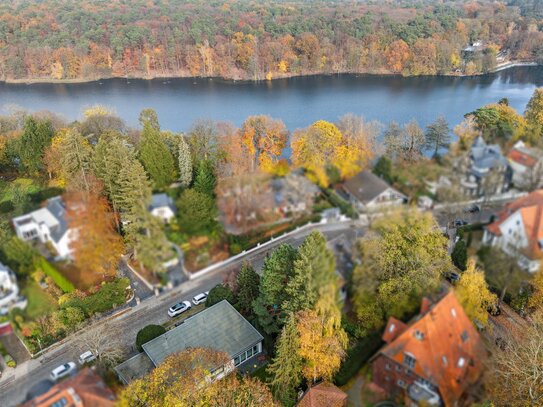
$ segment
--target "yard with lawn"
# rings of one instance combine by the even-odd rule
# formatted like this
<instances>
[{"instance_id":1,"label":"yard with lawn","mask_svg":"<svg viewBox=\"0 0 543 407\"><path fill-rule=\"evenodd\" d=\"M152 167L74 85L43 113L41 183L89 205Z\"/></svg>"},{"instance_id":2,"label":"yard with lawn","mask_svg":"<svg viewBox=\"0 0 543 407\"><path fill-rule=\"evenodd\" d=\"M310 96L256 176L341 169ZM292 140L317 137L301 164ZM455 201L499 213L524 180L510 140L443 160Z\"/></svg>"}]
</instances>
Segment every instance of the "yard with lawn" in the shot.
<instances>
[{"instance_id":1,"label":"yard with lawn","mask_svg":"<svg viewBox=\"0 0 543 407\"><path fill-rule=\"evenodd\" d=\"M22 290L22 294L27 298L28 304L25 310L25 313L28 319L34 320L41 316L49 314L55 311L59 308L57 301L48 293L41 288L38 283L29 279Z\"/></svg>"}]
</instances>

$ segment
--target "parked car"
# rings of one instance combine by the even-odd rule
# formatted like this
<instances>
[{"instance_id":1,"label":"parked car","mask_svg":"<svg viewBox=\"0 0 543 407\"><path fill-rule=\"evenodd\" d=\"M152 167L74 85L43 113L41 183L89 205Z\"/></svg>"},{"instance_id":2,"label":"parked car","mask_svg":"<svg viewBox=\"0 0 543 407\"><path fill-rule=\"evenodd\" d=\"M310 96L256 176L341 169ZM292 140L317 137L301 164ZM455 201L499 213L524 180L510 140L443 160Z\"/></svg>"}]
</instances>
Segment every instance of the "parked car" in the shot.
<instances>
[{"instance_id":1,"label":"parked car","mask_svg":"<svg viewBox=\"0 0 543 407\"><path fill-rule=\"evenodd\" d=\"M452 272L447 272L445 275L446 280L450 282L452 284L454 284L460 280L460 276L458 273L454 272L450 271Z\"/></svg>"},{"instance_id":2,"label":"parked car","mask_svg":"<svg viewBox=\"0 0 543 407\"><path fill-rule=\"evenodd\" d=\"M178 303L169 308L168 313L169 317L174 317L181 314L185 312L191 308L191 303L188 301L184 301L179 303Z\"/></svg>"},{"instance_id":3,"label":"parked car","mask_svg":"<svg viewBox=\"0 0 543 407\"><path fill-rule=\"evenodd\" d=\"M62 365L52 370L52 371L50 375L51 380L56 381L71 374L72 373L77 369L76 364L73 362L69 362L67 363Z\"/></svg>"},{"instance_id":4,"label":"parked car","mask_svg":"<svg viewBox=\"0 0 543 407\"><path fill-rule=\"evenodd\" d=\"M79 363L82 365L89 363L95 360L96 360L96 356L90 351L86 351L79 356Z\"/></svg>"},{"instance_id":5,"label":"parked car","mask_svg":"<svg viewBox=\"0 0 543 407\"><path fill-rule=\"evenodd\" d=\"M462 219L456 219L453 224L454 224L455 227L459 227L464 226L468 224L468 222Z\"/></svg>"},{"instance_id":6,"label":"parked car","mask_svg":"<svg viewBox=\"0 0 543 407\"><path fill-rule=\"evenodd\" d=\"M467 213L475 213L480 212L480 207L478 205L474 204L464 209L464 212Z\"/></svg>"},{"instance_id":7,"label":"parked car","mask_svg":"<svg viewBox=\"0 0 543 407\"><path fill-rule=\"evenodd\" d=\"M208 296L209 292L207 290L206 292L200 293L193 297L192 302L194 305L198 305L205 302Z\"/></svg>"}]
</instances>

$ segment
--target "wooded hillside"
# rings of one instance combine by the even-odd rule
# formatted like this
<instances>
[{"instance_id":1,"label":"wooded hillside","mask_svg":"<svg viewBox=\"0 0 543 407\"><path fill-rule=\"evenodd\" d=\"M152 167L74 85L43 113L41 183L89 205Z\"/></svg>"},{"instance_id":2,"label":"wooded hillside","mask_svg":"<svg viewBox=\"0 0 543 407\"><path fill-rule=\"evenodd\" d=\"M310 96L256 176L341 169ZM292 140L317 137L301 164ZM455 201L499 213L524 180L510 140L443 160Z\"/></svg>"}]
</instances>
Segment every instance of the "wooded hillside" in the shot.
<instances>
[{"instance_id":1,"label":"wooded hillside","mask_svg":"<svg viewBox=\"0 0 543 407\"><path fill-rule=\"evenodd\" d=\"M115 76L144 77L167 76L217 76L234 79L268 79L282 76L345 72L368 73L400 73L406 75L425 75L486 72L495 68L497 54L508 60L543 61L543 4L537 0L511 0L507 3L484 0L467 2L462 0L435 2L430 0L358 1L234 0L229 1L183 0L53 0L33 1L11 0L0 3L0 80L82 80ZM468 56L461 50L477 41L481 43L480 50Z\"/></svg>"}]
</instances>

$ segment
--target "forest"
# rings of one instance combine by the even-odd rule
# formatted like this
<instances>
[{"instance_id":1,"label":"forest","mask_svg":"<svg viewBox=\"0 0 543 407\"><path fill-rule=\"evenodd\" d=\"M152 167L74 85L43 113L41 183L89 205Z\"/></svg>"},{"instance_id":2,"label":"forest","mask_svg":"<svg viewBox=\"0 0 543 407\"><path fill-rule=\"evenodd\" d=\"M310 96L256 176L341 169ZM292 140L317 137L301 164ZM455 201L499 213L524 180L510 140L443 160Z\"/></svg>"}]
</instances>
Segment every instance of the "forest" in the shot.
<instances>
[{"instance_id":1,"label":"forest","mask_svg":"<svg viewBox=\"0 0 543 407\"><path fill-rule=\"evenodd\" d=\"M43 0L34 5L20 0L11 0L0 3L0 81L81 81L112 77L219 77L238 80L259 80L300 75L344 73L363 73L417 75L472 74L490 72L499 63L510 61L543 62L543 6L539 0L479 1L456 0L435 2L430 0L362 1L325 1L267 0L262 2L246 0L219 1L189 0ZM474 52L464 50L472 44L479 44Z\"/></svg>"}]
</instances>

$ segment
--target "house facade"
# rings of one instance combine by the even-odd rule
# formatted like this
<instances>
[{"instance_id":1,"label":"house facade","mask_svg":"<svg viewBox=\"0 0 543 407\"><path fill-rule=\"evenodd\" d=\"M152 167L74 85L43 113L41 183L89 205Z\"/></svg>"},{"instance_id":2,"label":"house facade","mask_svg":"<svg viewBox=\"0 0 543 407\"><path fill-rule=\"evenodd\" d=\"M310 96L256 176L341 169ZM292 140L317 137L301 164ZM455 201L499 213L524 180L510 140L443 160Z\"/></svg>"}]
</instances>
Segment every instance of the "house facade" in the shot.
<instances>
[{"instance_id":1,"label":"house facade","mask_svg":"<svg viewBox=\"0 0 543 407\"><path fill-rule=\"evenodd\" d=\"M496 216L495 221L485 227L482 243L498 248L510 256L518 258L518 265L523 269L533 273L538 271L543 257L543 188L509 203Z\"/></svg>"},{"instance_id":2,"label":"house facade","mask_svg":"<svg viewBox=\"0 0 543 407\"><path fill-rule=\"evenodd\" d=\"M373 382L389 395L403 398L406 406L441 406L450 407L466 404L467 393L479 380L483 370L483 363L486 356L486 351L477 331L453 293L452 291L435 304L424 298L420 314L414 323L408 325L394 318L390 318L383 334L383 340L387 343L374 357L372 362Z\"/></svg>"},{"instance_id":3,"label":"house facade","mask_svg":"<svg viewBox=\"0 0 543 407\"><path fill-rule=\"evenodd\" d=\"M351 204L360 211L368 211L380 209L390 206L395 206L403 204L407 202L407 197L389 185L382 179L370 171L366 170L361 172L349 179L343 184L342 189L347 196Z\"/></svg>"},{"instance_id":4,"label":"house facade","mask_svg":"<svg viewBox=\"0 0 543 407\"><path fill-rule=\"evenodd\" d=\"M24 241L31 241L36 240L44 244L50 244L55 251L55 260L68 259L71 255L70 243L75 239L75 231L69 229L65 218L66 210L61 195L47 200L45 206L37 210L21 216L12 219L13 224L17 237Z\"/></svg>"},{"instance_id":5,"label":"house facade","mask_svg":"<svg viewBox=\"0 0 543 407\"><path fill-rule=\"evenodd\" d=\"M162 220L163 223L169 223L175 216L176 212L176 208L174 204L173 199L165 193L159 194L153 194L152 197L151 203L149 207L149 212L154 216Z\"/></svg>"},{"instance_id":6,"label":"house facade","mask_svg":"<svg viewBox=\"0 0 543 407\"><path fill-rule=\"evenodd\" d=\"M488 145L480 135L473 144L468 155L461 163L457 163L461 178L460 183L464 194L469 197L480 197L484 195L490 195L499 194L505 192L509 189L512 174L509 162L503 155L500 146L496 144Z\"/></svg>"},{"instance_id":7,"label":"house facade","mask_svg":"<svg viewBox=\"0 0 543 407\"><path fill-rule=\"evenodd\" d=\"M218 366L213 370L212 379L218 380L225 376L236 368L240 367L262 352L262 336L228 301L224 300L184 320L181 325L142 345L144 352L139 354L119 365L115 369L121 381L125 383L148 374L152 369L160 364L170 355L192 348L205 348L223 352L230 356L230 361L223 366Z\"/></svg>"},{"instance_id":8,"label":"house facade","mask_svg":"<svg viewBox=\"0 0 543 407\"><path fill-rule=\"evenodd\" d=\"M543 151L539 149L528 147L522 141L518 141L507 155L512 172L512 181L515 187L526 190L533 190L543 186Z\"/></svg>"},{"instance_id":9,"label":"house facade","mask_svg":"<svg viewBox=\"0 0 543 407\"><path fill-rule=\"evenodd\" d=\"M25 308L27 303L26 299L20 296L19 289L16 277L12 270L0 262L0 315L6 315L10 309L17 307L18 308Z\"/></svg>"}]
</instances>

